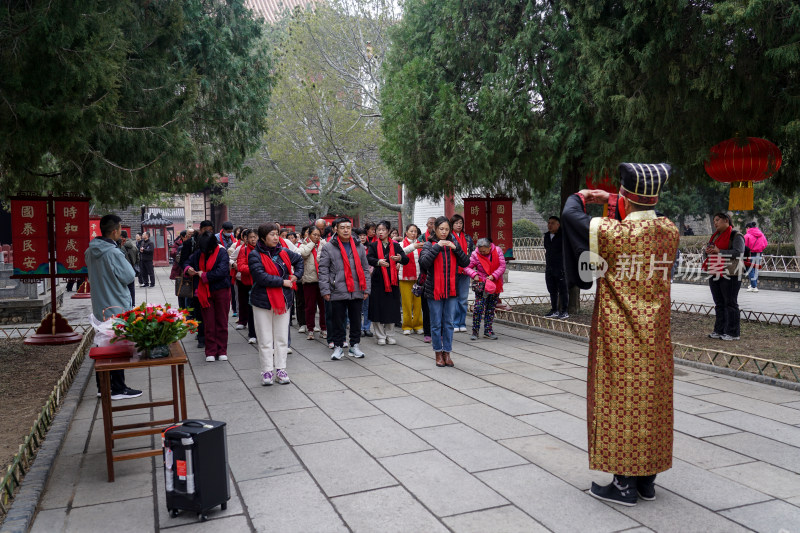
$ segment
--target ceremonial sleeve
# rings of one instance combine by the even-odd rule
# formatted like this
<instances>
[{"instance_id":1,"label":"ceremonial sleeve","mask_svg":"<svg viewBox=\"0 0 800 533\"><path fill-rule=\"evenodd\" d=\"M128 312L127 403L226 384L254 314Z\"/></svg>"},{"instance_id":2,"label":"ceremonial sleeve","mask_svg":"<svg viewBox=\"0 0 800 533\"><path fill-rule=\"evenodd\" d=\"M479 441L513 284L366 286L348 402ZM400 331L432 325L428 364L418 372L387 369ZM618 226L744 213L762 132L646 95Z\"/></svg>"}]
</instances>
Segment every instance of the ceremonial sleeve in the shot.
<instances>
[{"instance_id":1,"label":"ceremonial sleeve","mask_svg":"<svg viewBox=\"0 0 800 533\"><path fill-rule=\"evenodd\" d=\"M566 201L561 218L561 230L563 234L563 249L564 269L567 282L570 287L576 285L580 288L586 290L592 287L592 281L582 281L579 275L579 259L582 253L590 249L590 226L592 218L586 211L583 197L578 194L573 194Z\"/></svg>"}]
</instances>

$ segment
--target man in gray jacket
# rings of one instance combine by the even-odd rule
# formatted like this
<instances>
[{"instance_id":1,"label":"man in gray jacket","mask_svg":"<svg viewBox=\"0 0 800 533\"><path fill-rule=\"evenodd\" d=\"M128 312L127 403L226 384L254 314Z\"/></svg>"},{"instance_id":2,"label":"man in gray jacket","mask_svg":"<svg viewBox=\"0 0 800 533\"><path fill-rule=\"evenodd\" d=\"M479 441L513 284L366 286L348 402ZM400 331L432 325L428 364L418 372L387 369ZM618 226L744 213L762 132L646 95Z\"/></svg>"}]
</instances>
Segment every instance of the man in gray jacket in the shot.
<instances>
[{"instance_id":1,"label":"man in gray jacket","mask_svg":"<svg viewBox=\"0 0 800 533\"><path fill-rule=\"evenodd\" d=\"M331 356L332 361L342 359L345 337L345 319L349 316L350 334L349 356L361 358L365 355L360 349L362 304L370 294L371 282L365 248L358 239L351 238L352 222L343 216L334 222L336 234L322 249L318 257L319 271L319 286L322 297L331 303L332 326L327 338L334 344L334 351Z\"/></svg>"},{"instance_id":2,"label":"man in gray jacket","mask_svg":"<svg viewBox=\"0 0 800 533\"><path fill-rule=\"evenodd\" d=\"M105 321L117 314L130 310L132 306L128 287L135 280L135 272L117 243L121 235L121 217L109 214L101 218L100 223L101 236L94 238L85 252L85 258L91 290L92 313L97 320ZM123 370L110 372L112 401L142 396L142 391L128 388L125 383Z\"/></svg>"}]
</instances>

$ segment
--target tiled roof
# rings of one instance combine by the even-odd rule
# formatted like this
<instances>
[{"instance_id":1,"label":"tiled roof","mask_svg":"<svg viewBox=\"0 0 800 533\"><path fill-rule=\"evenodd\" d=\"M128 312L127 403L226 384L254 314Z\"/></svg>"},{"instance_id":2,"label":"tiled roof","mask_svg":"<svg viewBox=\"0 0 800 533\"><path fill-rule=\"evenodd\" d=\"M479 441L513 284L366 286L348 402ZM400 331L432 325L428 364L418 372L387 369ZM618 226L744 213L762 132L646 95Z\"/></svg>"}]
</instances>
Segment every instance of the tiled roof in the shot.
<instances>
[{"instance_id":1,"label":"tiled roof","mask_svg":"<svg viewBox=\"0 0 800 533\"><path fill-rule=\"evenodd\" d=\"M281 14L285 9L308 4L314 0L245 0L246 5L258 15L263 16L267 22L275 22L279 19Z\"/></svg>"}]
</instances>

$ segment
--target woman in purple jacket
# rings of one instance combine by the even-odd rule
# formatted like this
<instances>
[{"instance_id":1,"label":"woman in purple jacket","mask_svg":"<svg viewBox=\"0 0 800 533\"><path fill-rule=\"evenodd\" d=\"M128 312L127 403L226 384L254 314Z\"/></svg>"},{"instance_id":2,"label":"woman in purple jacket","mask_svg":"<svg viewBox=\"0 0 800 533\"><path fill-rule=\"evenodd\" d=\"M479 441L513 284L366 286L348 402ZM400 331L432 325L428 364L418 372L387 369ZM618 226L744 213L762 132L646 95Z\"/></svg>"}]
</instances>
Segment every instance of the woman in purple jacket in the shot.
<instances>
[{"instance_id":1,"label":"woman in purple jacket","mask_svg":"<svg viewBox=\"0 0 800 533\"><path fill-rule=\"evenodd\" d=\"M498 338L493 332L493 323L496 303L502 290L503 276L506 266L502 251L487 238L480 238L477 243L477 247L471 255L469 266L464 269L465 274L469 275L473 280L473 289L475 293L475 299L473 311L472 330L471 340L477 340L482 319L484 320L484 337L494 340Z\"/></svg>"}]
</instances>

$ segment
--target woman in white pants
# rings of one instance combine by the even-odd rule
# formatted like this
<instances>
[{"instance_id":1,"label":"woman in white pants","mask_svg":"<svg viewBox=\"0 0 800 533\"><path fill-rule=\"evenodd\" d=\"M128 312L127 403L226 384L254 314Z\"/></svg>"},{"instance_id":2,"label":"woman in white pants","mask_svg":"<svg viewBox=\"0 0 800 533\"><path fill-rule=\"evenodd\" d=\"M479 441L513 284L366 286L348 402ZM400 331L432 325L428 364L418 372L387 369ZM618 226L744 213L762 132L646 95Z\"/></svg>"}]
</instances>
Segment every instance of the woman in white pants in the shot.
<instances>
[{"instance_id":1,"label":"woman in white pants","mask_svg":"<svg viewBox=\"0 0 800 533\"><path fill-rule=\"evenodd\" d=\"M250 295L261 363L261 376L263 385L286 384L290 382L286 369L289 338L290 309L293 301L295 282L304 272L302 256L280 245L279 226L273 223L266 223L258 227L258 241L255 248L248 257L248 263L253 283Z\"/></svg>"}]
</instances>

